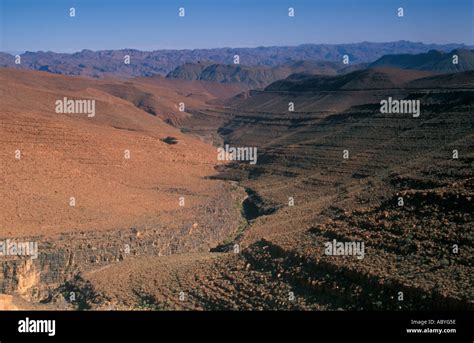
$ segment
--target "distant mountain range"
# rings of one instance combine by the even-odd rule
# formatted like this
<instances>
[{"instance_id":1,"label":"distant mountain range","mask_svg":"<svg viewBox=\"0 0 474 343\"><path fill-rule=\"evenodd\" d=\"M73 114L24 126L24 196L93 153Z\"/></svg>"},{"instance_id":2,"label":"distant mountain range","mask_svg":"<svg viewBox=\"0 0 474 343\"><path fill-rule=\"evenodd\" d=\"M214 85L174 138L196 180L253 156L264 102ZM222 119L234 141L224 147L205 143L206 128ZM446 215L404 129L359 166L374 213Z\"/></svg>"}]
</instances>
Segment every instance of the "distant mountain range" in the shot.
<instances>
[{"instance_id":1,"label":"distant mountain range","mask_svg":"<svg viewBox=\"0 0 474 343\"><path fill-rule=\"evenodd\" d=\"M49 52L26 52L21 55L21 65L15 65L13 55L0 52L0 67L5 67L37 70L66 75L81 75L99 78L108 77L122 77L127 78L140 76L167 75L178 67L184 64L201 62L216 64L232 65L235 54L240 56L240 64L249 67L272 67L293 64L299 61L324 61L341 63L344 55L349 55L350 65L373 62L385 55L402 54L415 54L426 53L431 50L437 50L444 52L460 49L473 48L460 44L450 44L442 45L403 41L385 43L373 43L367 42L348 44L306 44L297 46L275 47L203 49L187 50L159 50L148 52L129 49L96 51L86 50L70 54ZM232 68L224 67L215 67L217 75L213 76L199 76L226 80L229 76L219 76L222 70L229 69L232 73ZM124 55L130 55L130 64L124 64ZM260 81L256 81L256 85L265 84L265 77ZM260 73L268 73L268 69L262 68ZM273 70L269 73L279 74L280 70ZM241 72L246 72L246 68L242 68Z\"/></svg>"}]
</instances>

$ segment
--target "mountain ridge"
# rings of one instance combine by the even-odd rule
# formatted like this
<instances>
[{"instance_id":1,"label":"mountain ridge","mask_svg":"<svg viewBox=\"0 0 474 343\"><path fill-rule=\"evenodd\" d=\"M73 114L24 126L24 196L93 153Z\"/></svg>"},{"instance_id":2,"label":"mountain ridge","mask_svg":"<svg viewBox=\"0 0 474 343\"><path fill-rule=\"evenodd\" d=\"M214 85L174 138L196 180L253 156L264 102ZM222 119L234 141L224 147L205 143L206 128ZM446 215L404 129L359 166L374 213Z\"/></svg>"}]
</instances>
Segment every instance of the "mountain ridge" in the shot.
<instances>
[{"instance_id":1,"label":"mountain ridge","mask_svg":"<svg viewBox=\"0 0 474 343\"><path fill-rule=\"evenodd\" d=\"M426 77L433 76L433 73L425 71L410 71L401 69L389 68L369 68L352 72L347 74L334 76L317 75L295 74L291 75L286 79L277 81L265 88L265 91L284 91L288 92L303 91L326 91L347 90L370 89L387 89L396 88L404 86L407 82Z\"/></svg>"},{"instance_id":2,"label":"mountain ridge","mask_svg":"<svg viewBox=\"0 0 474 343\"><path fill-rule=\"evenodd\" d=\"M387 67L418 70L426 70L439 73L449 73L470 70L474 70L474 50L457 48L448 53L440 50L431 50L427 52L413 55L411 54L390 54L382 57L370 65L372 67ZM459 60L457 64L453 63L455 54Z\"/></svg>"},{"instance_id":3,"label":"mountain ridge","mask_svg":"<svg viewBox=\"0 0 474 343\"><path fill-rule=\"evenodd\" d=\"M241 83L246 85L250 88L262 88L277 80L283 79L292 74L299 73L325 75L336 75L343 73L347 70L357 70L363 68L366 64L357 64L349 67L340 63L324 61L300 61L286 65L281 65L273 67L265 66L247 66L232 64L216 64L211 62L187 63L176 68L166 76L169 79L194 80L209 81L223 83Z\"/></svg>"},{"instance_id":4,"label":"mountain ridge","mask_svg":"<svg viewBox=\"0 0 474 343\"><path fill-rule=\"evenodd\" d=\"M66 75L79 75L97 78L114 77L130 78L139 76L166 75L177 67L187 62L196 63L200 61L210 61L221 64L232 64L235 55L239 55L241 64L249 66L276 66L304 60L342 62L343 55L349 55L350 64L373 62L385 55L402 53L411 54L421 53L435 49L443 51L451 51L457 48L473 48L462 44L425 44L420 42L396 41L397 42L375 43L366 42L345 44L304 44L296 46L282 46L247 48L220 48L210 49L142 51L134 49L108 50L94 51L85 49L76 53L33 52L27 51L21 55L21 65L15 65L15 56L4 52L0 52L0 67L8 67L22 69L31 69ZM130 55L130 64L124 64L124 55Z\"/></svg>"}]
</instances>

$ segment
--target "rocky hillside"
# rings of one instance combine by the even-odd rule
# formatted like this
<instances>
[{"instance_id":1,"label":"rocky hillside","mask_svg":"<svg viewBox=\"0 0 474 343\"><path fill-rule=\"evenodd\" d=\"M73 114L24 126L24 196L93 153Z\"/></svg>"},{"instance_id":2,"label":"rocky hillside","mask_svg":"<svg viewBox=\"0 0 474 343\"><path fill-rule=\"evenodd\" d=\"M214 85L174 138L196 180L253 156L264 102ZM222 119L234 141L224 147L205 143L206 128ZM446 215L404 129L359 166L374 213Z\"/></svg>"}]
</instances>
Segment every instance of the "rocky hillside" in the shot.
<instances>
[{"instance_id":1,"label":"rocky hillside","mask_svg":"<svg viewBox=\"0 0 474 343\"><path fill-rule=\"evenodd\" d=\"M395 310L472 309L474 305L472 289L472 237L468 229L472 226L473 172L472 119L474 78L468 73L434 76L407 82L396 88L387 88L389 84L397 85L398 74L383 88L376 90L367 82L368 89L323 91L276 92L256 91L228 102L228 119L218 130L231 146L258 146L259 162L254 166L244 163L236 163L221 169L219 178L237 180L250 192L249 202L254 206L247 227L218 259L212 254L183 257L175 262L153 260L153 267L134 272L141 260L124 261L124 267L133 274L123 283L127 291L117 292L112 277L119 270L118 266L106 273L89 277L98 294L118 308L129 308L145 303L151 309L232 309ZM422 115L416 119L408 115L380 113L380 100L389 96L404 99L420 99ZM327 256L324 251L324 243L334 240L365 242L365 256L362 260L349 256ZM296 103L295 112L288 112L287 105L290 99ZM148 275L157 287L147 287L144 275ZM241 245L241 254L232 253L234 243ZM161 275L174 275L170 284ZM147 294L146 300L130 295ZM462 155L453 159L454 149ZM349 152L347 160L342 156L345 149ZM451 83L442 86L447 78ZM207 114L215 117L216 111Z\"/></svg>"},{"instance_id":2,"label":"rocky hillside","mask_svg":"<svg viewBox=\"0 0 474 343\"><path fill-rule=\"evenodd\" d=\"M474 50L462 49L456 49L449 52L447 52L436 50L431 50L427 53L415 54L405 54L387 55L382 57L370 65L372 67L387 67L418 70L428 71L436 73L453 73L474 70ZM453 63L453 56L457 56L457 63Z\"/></svg>"},{"instance_id":3,"label":"rocky hillside","mask_svg":"<svg viewBox=\"0 0 474 343\"><path fill-rule=\"evenodd\" d=\"M250 66L214 64L207 62L199 63L195 64L189 63L180 66L168 74L167 78L173 79L196 80L202 80L223 83L236 83L247 86L249 88L262 88L277 80L283 79L291 74L298 73L324 75L334 75L364 67L363 63L349 67L341 63L329 62L298 61L298 62L274 67L262 66Z\"/></svg>"},{"instance_id":4,"label":"rocky hillside","mask_svg":"<svg viewBox=\"0 0 474 343\"><path fill-rule=\"evenodd\" d=\"M331 310L473 310L474 302L472 286L473 166L473 137L474 81L472 72L438 75L391 70L381 72L372 70L325 78L316 87L250 91L228 99L212 99L212 86L204 97L194 81L140 78L130 82L76 78L73 84L67 77L27 71L2 73L2 110L3 164L0 171L8 186L1 192L9 197L1 213L5 228L3 238L18 233L40 240L42 249L36 263L29 260L3 261L0 293L20 293L24 298L59 308L82 309ZM69 115L57 117L48 114L48 103L61 91L72 97L84 90L100 104L101 120L95 126ZM214 148L190 136L213 132L231 146L258 148L258 164L242 163L216 164ZM140 107L158 106L161 91L166 101L188 95L194 104L176 123L181 133ZM380 99L390 98L421 101L421 116L380 113ZM335 241L365 243L364 257L327 255L324 244ZM71 188L80 195L79 212L63 206ZM116 146L131 146L134 159L124 163L115 152ZM191 207L176 208L175 196L184 193ZM11 154L20 143L25 155L23 161L14 161ZM76 293L78 301L70 302L65 294ZM47 225L59 217L66 225ZM288 79L304 81L308 77L300 74ZM174 91L177 81L187 92ZM289 101L295 103L294 111L287 110ZM143 218L141 225L129 218ZM16 94L28 95L26 102ZM116 225L106 228L104 221Z\"/></svg>"},{"instance_id":5,"label":"rocky hillside","mask_svg":"<svg viewBox=\"0 0 474 343\"><path fill-rule=\"evenodd\" d=\"M265 91L296 92L312 92L325 91L348 90L388 89L403 87L408 81L432 75L430 72L416 72L390 68L370 68L352 72L344 75L334 76L326 76L302 74L294 74L284 80L277 81L266 87Z\"/></svg>"}]
</instances>

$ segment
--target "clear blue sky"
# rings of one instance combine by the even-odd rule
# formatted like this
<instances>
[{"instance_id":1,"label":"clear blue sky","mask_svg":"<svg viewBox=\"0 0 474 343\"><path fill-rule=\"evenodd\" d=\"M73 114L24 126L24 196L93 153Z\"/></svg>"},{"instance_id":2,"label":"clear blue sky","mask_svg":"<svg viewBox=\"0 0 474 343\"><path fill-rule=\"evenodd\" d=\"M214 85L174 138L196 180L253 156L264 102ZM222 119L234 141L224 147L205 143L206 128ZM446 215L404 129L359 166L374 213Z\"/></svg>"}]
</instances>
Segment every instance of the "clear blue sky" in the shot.
<instances>
[{"instance_id":1,"label":"clear blue sky","mask_svg":"<svg viewBox=\"0 0 474 343\"><path fill-rule=\"evenodd\" d=\"M303 43L349 43L365 41L384 42L404 39L429 43L457 43L474 44L473 22L474 0L164 0L0 0L0 50L10 52L48 50L60 52L71 52L86 49L94 50L132 48L143 50L226 47L248 47L278 45L297 45ZM295 7L296 13L295 18L288 18L287 7ZM405 18L398 18L395 13L400 5L405 11ZM184 18L178 17L178 7L184 7L187 12ZM69 7L76 7L76 18L69 18Z\"/></svg>"}]
</instances>

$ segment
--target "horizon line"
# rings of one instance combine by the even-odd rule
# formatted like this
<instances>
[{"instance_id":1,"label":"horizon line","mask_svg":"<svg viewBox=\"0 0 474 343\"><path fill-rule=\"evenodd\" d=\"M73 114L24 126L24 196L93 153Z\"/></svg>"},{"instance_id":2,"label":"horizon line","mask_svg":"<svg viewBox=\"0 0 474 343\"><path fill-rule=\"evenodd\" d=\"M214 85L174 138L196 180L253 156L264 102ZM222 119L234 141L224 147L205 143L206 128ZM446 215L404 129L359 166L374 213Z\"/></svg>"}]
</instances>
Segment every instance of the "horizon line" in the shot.
<instances>
[{"instance_id":1,"label":"horizon line","mask_svg":"<svg viewBox=\"0 0 474 343\"><path fill-rule=\"evenodd\" d=\"M84 51L98 52L107 51L120 51L129 50L143 52L170 51L186 51L205 50L228 49L252 49L263 48L292 47L297 47L307 45L335 46L342 45L372 44L384 44L405 42L414 44L433 45L443 46L444 45L460 45L469 48L474 48L474 45L470 45L465 43L452 42L448 43L426 43L421 41L399 40L394 41L364 41L348 43L302 43L294 45L269 45L247 46L239 46L233 47L229 46L215 47L191 48L172 48L150 49L128 48L118 48L112 49L94 50L86 48L69 52L62 52L50 50L35 50L37 51L26 50L8 51L0 50L1 53L11 54L18 54L22 55L26 53L40 53L71 54L80 53Z\"/></svg>"}]
</instances>

